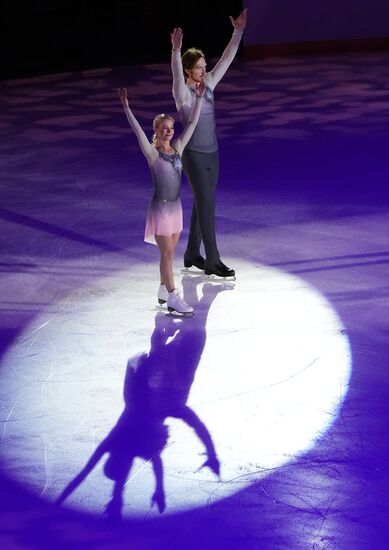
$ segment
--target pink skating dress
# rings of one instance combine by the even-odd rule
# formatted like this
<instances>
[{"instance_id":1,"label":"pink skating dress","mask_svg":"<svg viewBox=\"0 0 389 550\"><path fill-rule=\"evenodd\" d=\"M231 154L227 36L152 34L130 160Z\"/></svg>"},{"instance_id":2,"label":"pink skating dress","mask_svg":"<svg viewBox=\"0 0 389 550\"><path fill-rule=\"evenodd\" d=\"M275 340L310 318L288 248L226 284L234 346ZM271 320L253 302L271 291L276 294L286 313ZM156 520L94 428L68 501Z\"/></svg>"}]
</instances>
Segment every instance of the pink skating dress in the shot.
<instances>
[{"instance_id":1,"label":"pink skating dress","mask_svg":"<svg viewBox=\"0 0 389 550\"><path fill-rule=\"evenodd\" d=\"M181 181L182 163L180 155L176 152L172 155L159 151L159 157L150 167L154 187L153 194L148 206L144 239L147 243L156 244L154 235L170 236L175 233L181 233L183 226L182 206L180 196L180 187Z\"/></svg>"}]
</instances>

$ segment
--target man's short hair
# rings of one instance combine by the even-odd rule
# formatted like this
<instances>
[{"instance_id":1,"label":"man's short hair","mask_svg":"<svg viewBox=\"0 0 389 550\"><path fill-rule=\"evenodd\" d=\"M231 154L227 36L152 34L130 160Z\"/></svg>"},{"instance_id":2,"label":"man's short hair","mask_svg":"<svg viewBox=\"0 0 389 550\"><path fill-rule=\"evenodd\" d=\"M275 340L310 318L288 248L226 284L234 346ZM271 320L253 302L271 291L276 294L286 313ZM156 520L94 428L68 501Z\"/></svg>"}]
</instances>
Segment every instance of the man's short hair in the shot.
<instances>
[{"instance_id":1,"label":"man's short hair","mask_svg":"<svg viewBox=\"0 0 389 550\"><path fill-rule=\"evenodd\" d=\"M184 71L185 72L186 72L192 69L200 58L204 58L205 56L202 50L193 47L186 50L184 54L182 56L182 63Z\"/></svg>"}]
</instances>

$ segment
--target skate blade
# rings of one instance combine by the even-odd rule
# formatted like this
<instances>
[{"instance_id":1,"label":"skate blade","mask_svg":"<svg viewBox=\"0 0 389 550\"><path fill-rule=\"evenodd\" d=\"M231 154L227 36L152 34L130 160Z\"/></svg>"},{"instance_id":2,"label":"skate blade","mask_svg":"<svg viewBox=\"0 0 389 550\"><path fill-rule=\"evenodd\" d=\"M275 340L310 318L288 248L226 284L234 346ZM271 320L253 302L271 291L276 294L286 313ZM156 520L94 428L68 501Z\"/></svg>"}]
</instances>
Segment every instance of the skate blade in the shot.
<instances>
[{"instance_id":1,"label":"skate blade","mask_svg":"<svg viewBox=\"0 0 389 550\"><path fill-rule=\"evenodd\" d=\"M202 270L195 268L194 269L190 268L182 268L181 271L182 274L193 275L202 275L204 274L204 270Z\"/></svg>"},{"instance_id":2,"label":"skate blade","mask_svg":"<svg viewBox=\"0 0 389 550\"><path fill-rule=\"evenodd\" d=\"M156 304L155 309L159 310L160 311L166 311L167 307L166 301L164 304Z\"/></svg>"},{"instance_id":3,"label":"skate blade","mask_svg":"<svg viewBox=\"0 0 389 550\"><path fill-rule=\"evenodd\" d=\"M177 310L171 309L168 308L168 312L167 315L172 317L181 318L193 318L194 316L194 312L178 312Z\"/></svg>"},{"instance_id":4,"label":"skate blade","mask_svg":"<svg viewBox=\"0 0 389 550\"><path fill-rule=\"evenodd\" d=\"M211 275L205 275L205 277L208 281L212 282L213 281L217 282L217 281L221 282L223 281L228 282L232 282L236 281L236 276L221 277L214 274L209 274Z\"/></svg>"}]
</instances>

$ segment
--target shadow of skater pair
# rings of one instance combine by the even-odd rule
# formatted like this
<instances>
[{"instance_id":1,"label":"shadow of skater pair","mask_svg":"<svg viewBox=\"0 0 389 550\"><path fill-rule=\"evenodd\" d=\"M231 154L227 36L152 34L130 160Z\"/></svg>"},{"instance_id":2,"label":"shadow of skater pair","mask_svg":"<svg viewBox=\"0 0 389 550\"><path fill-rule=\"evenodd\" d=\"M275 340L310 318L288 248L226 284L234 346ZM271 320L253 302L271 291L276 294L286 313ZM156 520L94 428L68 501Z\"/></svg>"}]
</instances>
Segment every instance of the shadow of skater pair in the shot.
<instances>
[{"instance_id":1,"label":"shadow of skater pair","mask_svg":"<svg viewBox=\"0 0 389 550\"><path fill-rule=\"evenodd\" d=\"M125 407L116 424L107 436L98 446L84 467L65 488L57 499L57 504L62 503L83 481L107 452L108 456L104 466L104 475L114 482L112 497L106 507L105 512L109 517L120 518L123 504L123 494L134 460L138 457L151 464L155 481L155 490L151 497L151 506L156 505L161 514L165 509L164 473L161 453L168 444L169 434L165 420L169 417L181 420L192 429L205 448L206 460L199 468L208 468L219 477L220 465L212 438L205 424L186 403L206 341L206 325L209 309L218 293L234 287L230 284L204 284L203 276L195 277L186 276L181 279L185 298L196 305L196 319L189 321L159 311L155 317L155 327L151 336L149 352L136 355L128 360L123 392ZM202 296L198 299L198 287L202 283Z\"/></svg>"}]
</instances>

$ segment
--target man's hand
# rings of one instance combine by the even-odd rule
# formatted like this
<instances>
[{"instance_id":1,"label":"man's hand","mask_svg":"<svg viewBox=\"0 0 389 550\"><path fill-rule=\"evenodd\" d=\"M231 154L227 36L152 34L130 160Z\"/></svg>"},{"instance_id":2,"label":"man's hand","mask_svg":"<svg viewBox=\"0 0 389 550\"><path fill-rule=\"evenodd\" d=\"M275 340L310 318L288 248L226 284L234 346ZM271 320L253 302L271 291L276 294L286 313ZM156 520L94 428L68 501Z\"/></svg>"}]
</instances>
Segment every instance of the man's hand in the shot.
<instances>
[{"instance_id":1,"label":"man's hand","mask_svg":"<svg viewBox=\"0 0 389 550\"><path fill-rule=\"evenodd\" d=\"M127 92L126 88L119 88L119 96L122 103L124 107L128 107L128 103Z\"/></svg>"},{"instance_id":2,"label":"man's hand","mask_svg":"<svg viewBox=\"0 0 389 550\"><path fill-rule=\"evenodd\" d=\"M242 31L244 31L246 26L247 20L247 8L245 8L238 17L234 20L232 16L230 16L230 20L235 29Z\"/></svg>"},{"instance_id":3,"label":"man's hand","mask_svg":"<svg viewBox=\"0 0 389 550\"><path fill-rule=\"evenodd\" d=\"M171 33L170 34L172 46L173 51L180 51L182 46L183 32L181 28L174 28L173 32Z\"/></svg>"}]
</instances>

